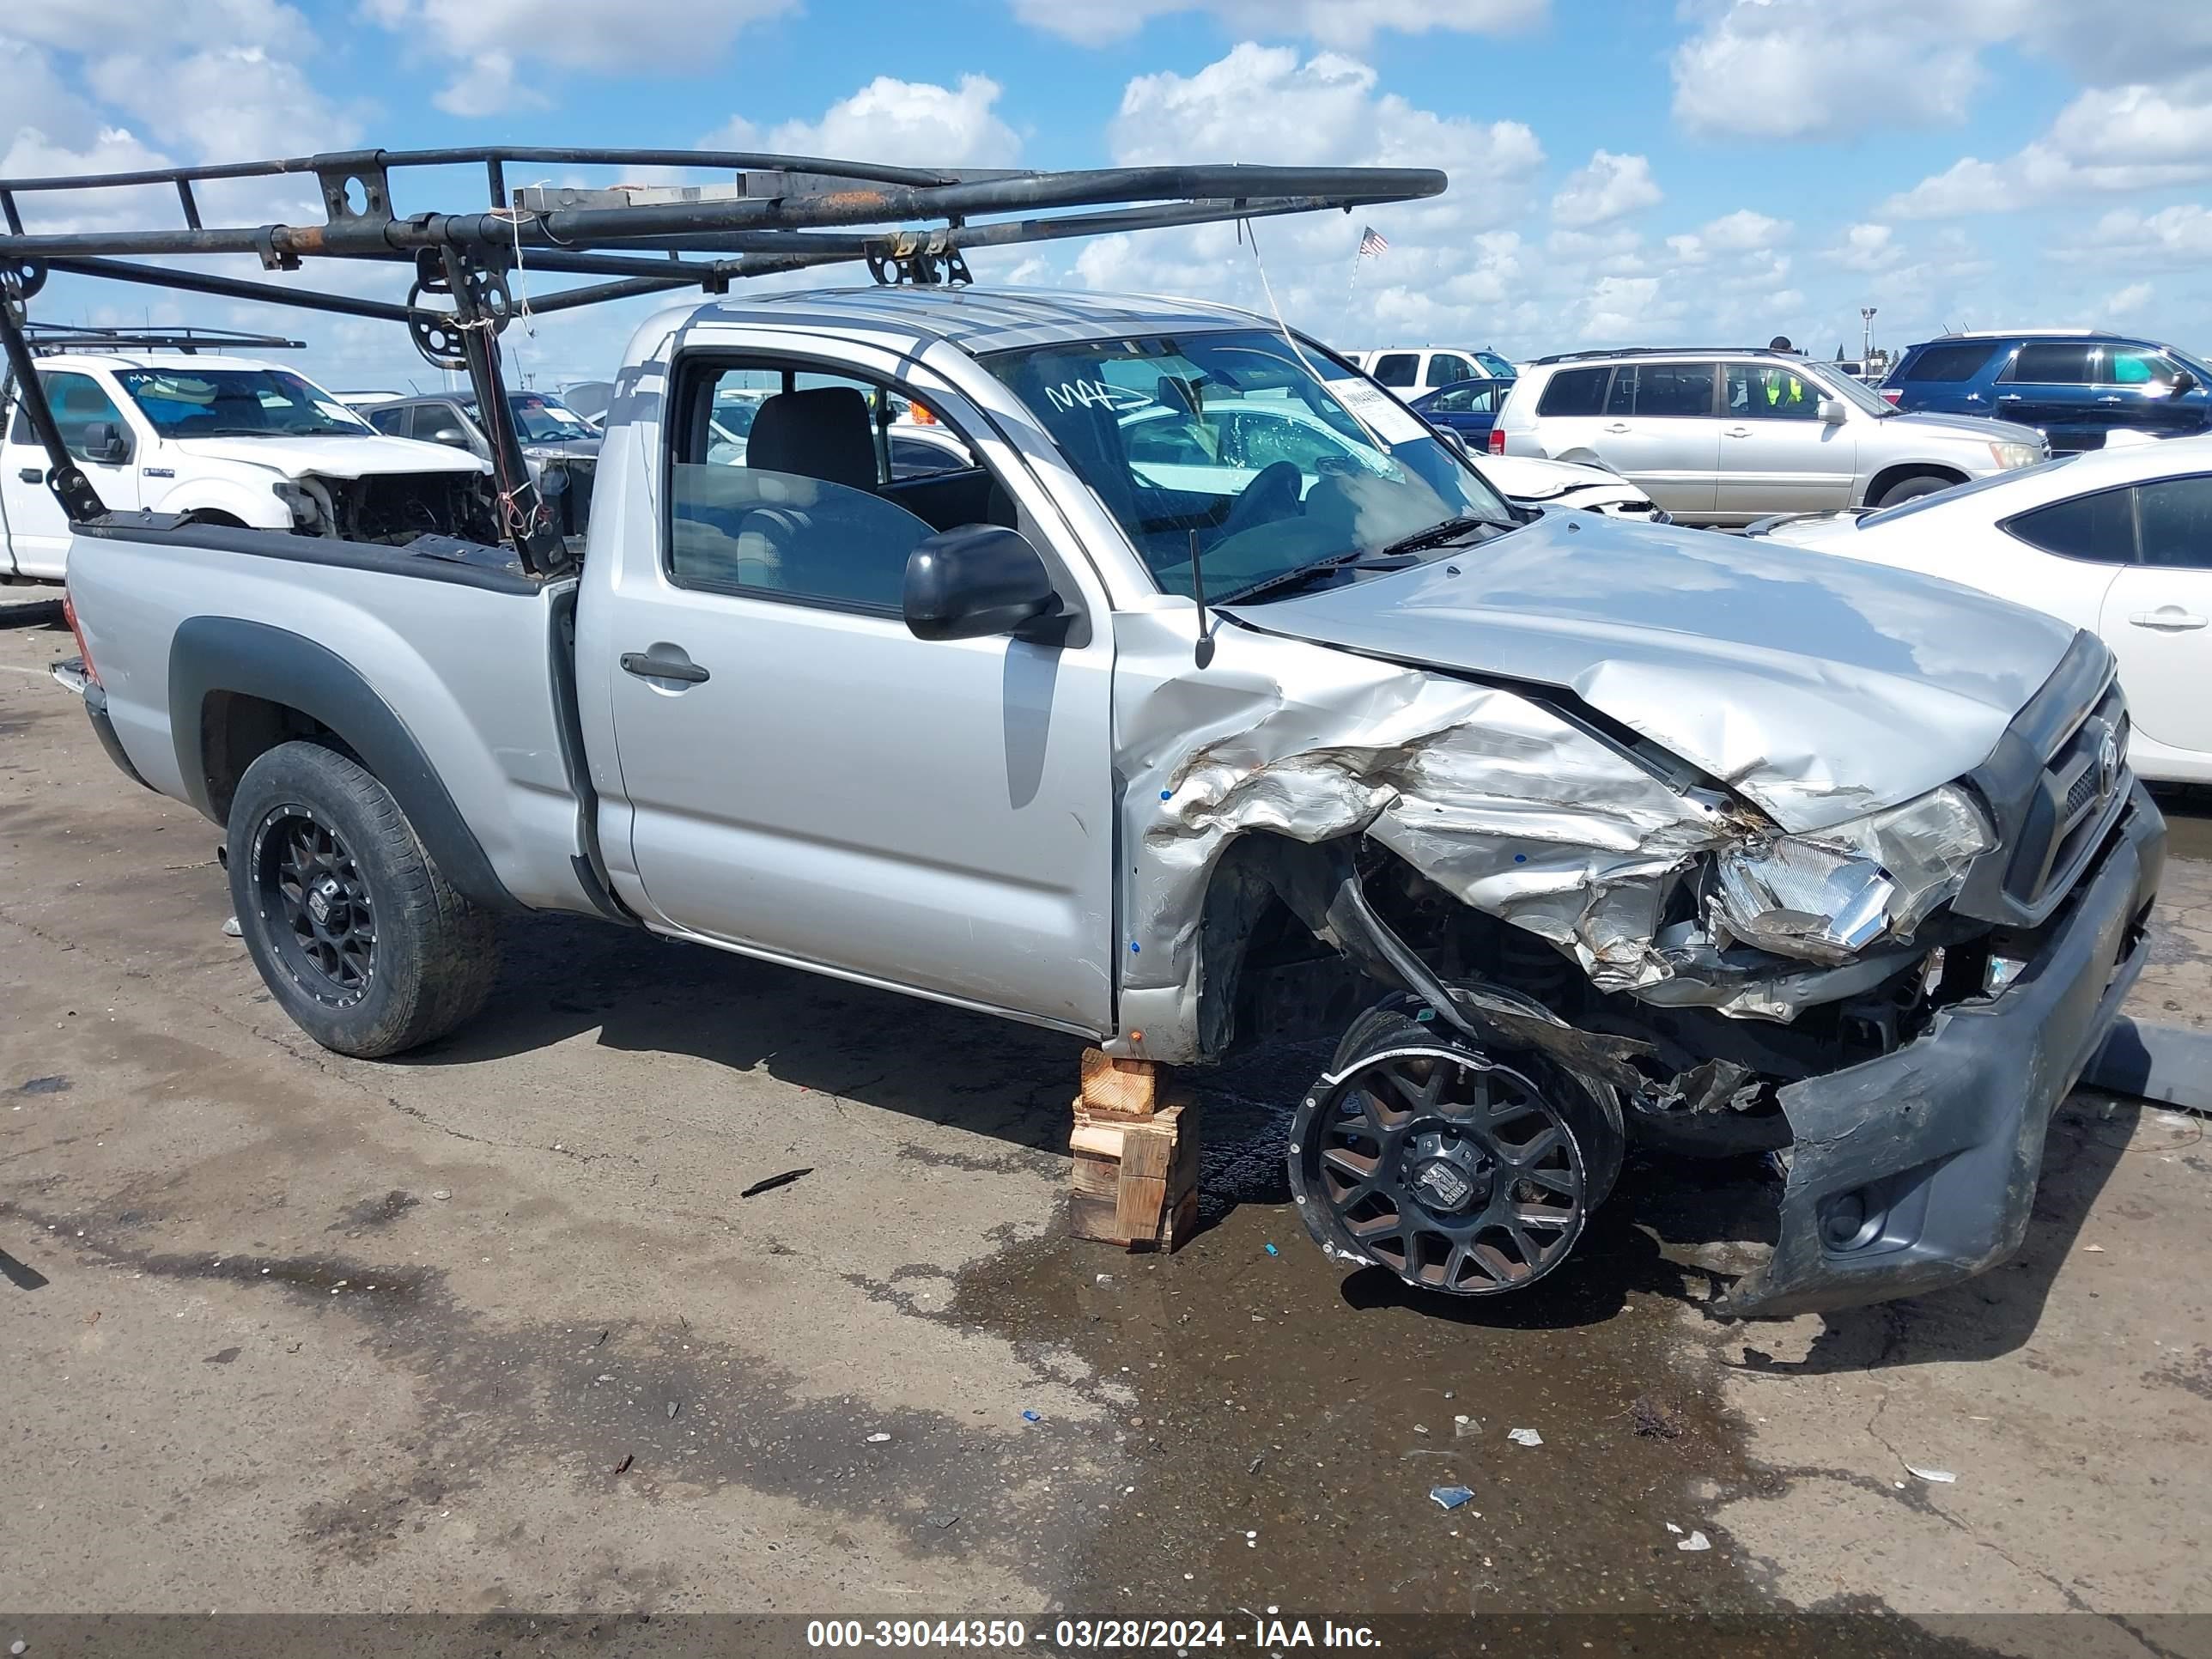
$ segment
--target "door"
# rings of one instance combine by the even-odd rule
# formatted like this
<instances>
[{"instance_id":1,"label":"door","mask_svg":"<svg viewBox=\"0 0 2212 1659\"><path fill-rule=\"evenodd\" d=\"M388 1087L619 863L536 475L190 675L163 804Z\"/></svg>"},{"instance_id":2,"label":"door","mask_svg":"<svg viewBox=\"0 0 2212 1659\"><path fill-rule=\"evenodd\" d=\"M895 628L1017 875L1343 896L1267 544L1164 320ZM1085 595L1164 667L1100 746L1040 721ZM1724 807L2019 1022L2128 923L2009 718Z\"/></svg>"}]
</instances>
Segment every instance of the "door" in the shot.
<instances>
[{"instance_id":1,"label":"door","mask_svg":"<svg viewBox=\"0 0 2212 1659\"><path fill-rule=\"evenodd\" d=\"M2132 490L2124 486L2059 500L2002 522L2003 538L1986 554L1971 539L1924 566L1929 573L1980 586L2002 597L2055 616L2075 627L2102 633L2106 597L2118 576L2136 562L2135 519Z\"/></svg>"},{"instance_id":2,"label":"door","mask_svg":"<svg viewBox=\"0 0 2212 1659\"><path fill-rule=\"evenodd\" d=\"M1482 377L1484 372L1462 355L1445 351L1432 351L1428 354L1421 383L1424 390L1431 391L1462 381Z\"/></svg>"},{"instance_id":3,"label":"door","mask_svg":"<svg viewBox=\"0 0 2212 1659\"><path fill-rule=\"evenodd\" d=\"M887 354L854 364L884 374L835 374L757 356L679 362L667 431L675 447L658 563L626 558L616 574L599 659L579 671L608 676L634 884L623 891L673 927L765 954L1097 1033L1112 1029L1115 813L1110 721L1111 627L1094 578L1061 568L1065 599L1084 620L1065 643L918 640L901 619L908 554L933 532L985 521L1019 527L1054 562L1037 520L1059 520L1020 463L946 385L892 380L898 361ZM923 398L945 431L990 463L890 483L885 390ZM740 464L710 462L712 398L719 383L755 387L781 380L756 412Z\"/></svg>"},{"instance_id":4,"label":"door","mask_svg":"<svg viewBox=\"0 0 2212 1659\"><path fill-rule=\"evenodd\" d=\"M2212 760L2212 475L2148 483L2135 489L2141 562L2120 571L2104 598L2101 635L2118 656L2133 721L2145 737Z\"/></svg>"},{"instance_id":5,"label":"door","mask_svg":"<svg viewBox=\"0 0 2212 1659\"><path fill-rule=\"evenodd\" d=\"M1420 354L1408 351L1379 353L1367 371L1374 380L1405 401L1417 394Z\"/></svg>"},{"instance_id":6,"label":"door","mask_svg":"<svg viewBox=\"0 0 2212 1659\"><path fill-rule=\"evenodd\" d=\"M1720 423L1715 415L1717 366L1709 362L1639 362L1616 367L1591 448L1602 463L1635 483L1662 508L1675 517L1709 520L1717 509L1717 477L1720 458Z\"/></svg>"},{"instance_id":7,"label":"door","mask_svg":"<svg viewBox=\"0 0 2212 1659\"><path fill-rule=\"evenodd\" d=\"M1482 447L1495 421L1497 408L1509 383L1484 380L1460 383L1429 397L1419 405L1419 412L1432 423L1458 432L1469 440L1472 447Z\"/></svg>"},{"instance_id":8,"label":"door","mask_svg":"<svg viewBox=\"0 0 2212 1659\"><path fill-rule=\"evenodd\" d=\"M1819 419L1819 404L1828 392L1818 382L1784 363L1765 361L1725 364L1721 424L1717 510L1726 523L1746 523L1771 514L1828 511L1849 507L1856 476L1856 440L1849 422L1830 424Z\"/></svg>"},{"instance_id":9,"label":"door","mask_svg":"<svg viewBox=\"0 0 2212 1659\"><path fill-rule=\"evenodd\" d=\"M105 506L114 510L135 510L142 501L137 460L137 437L106 389L91 376L74 371L55 371L40 375L64 443L82 468ZM0 454L0 489L16 572L56 580L64 575L70 534L69 520L46 483L50 467L46 452L35 439L27 413L17 400Z\"/></svg>"},{"instance_id":10,"label":"door","mask_svg":"<svg viewBox=\"0 0 2212 1659\"><path fill-rule=\"evenodd\" d=\"M2096 359L2100 384L2092 390L2098 416L2107 428L2125 428L2162 438L2196 433L2203 428L2205 410L2203 390L2191 384L2189 392L2180 392L2183 367L2162 351L2151 347L2117 346L2098 350Z\"/></svg>"},{"instance_id":11,"label":"door","mask_svg":"<svg viewBox=\"0 0 2212 1659\"><path fill-rule=\"evenodd\" d=\"M2033 426L2045 432L2056 451L2100 448L2108 421L2094 402L2094 348L2086 343L2032 343L2022 345L1997 378L1994 413L2000 418Z\"/></svg>"}]
</instances>

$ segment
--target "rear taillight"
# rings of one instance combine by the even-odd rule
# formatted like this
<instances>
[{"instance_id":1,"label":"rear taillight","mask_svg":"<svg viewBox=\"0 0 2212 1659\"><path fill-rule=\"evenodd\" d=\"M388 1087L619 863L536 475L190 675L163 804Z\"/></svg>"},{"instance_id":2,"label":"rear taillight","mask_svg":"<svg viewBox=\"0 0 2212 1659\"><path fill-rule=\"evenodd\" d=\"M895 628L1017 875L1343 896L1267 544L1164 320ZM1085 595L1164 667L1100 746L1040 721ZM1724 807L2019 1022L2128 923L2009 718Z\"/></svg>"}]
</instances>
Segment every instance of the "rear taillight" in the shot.
<instances>
[{"instance_id":1,"label":"rear taillight","mask_svg":"<svg viewBox=\"0 0 2212 1659\"><path fill-rule=\"evenodd\" d=\"M1901 404L1901 389L1885 388L1879 388L1880 394L1885 401L1894 406Z\"/></svg>"},{"instance_id":2,"label":"rear taillight","mask_svg":"<svg viewBox=\"0 0 2212 1659\"><path fill-rule=\"evenodd\" d=\"M73 599L65 586L63 602L63 612L78 650L87 683L97 684L100 681L74 605Z\"/></svg>"},{"instance_id":3,"label":"rear taillight","mask_svg":"<svg viewBox=\"0 0 2212 1659\"><path fill-rule=\"evenodd\" d=\"M1493 425L1488 435L1487 450L1490 454L1502 456L1506 453L1504 432Z\"/></svg>"}]
</instances>

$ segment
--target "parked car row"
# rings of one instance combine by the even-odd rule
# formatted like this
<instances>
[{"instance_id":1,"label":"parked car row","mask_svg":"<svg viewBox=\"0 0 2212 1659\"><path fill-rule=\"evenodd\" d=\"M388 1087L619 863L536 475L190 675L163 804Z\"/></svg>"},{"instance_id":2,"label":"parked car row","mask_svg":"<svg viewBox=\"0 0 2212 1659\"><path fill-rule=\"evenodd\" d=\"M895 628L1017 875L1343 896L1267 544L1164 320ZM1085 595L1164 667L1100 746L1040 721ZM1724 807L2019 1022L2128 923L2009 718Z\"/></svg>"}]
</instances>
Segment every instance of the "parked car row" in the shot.
<instances>
[{"instance_id":1,"label":"parked car row","mask_svg":"<svg viewBox=\"0 0 2212 1659\"><path fill-rule=\"evenodd\" d=\"M2116 433L2171 438L2212 430L2212 368L2173 347L2116 334L2076 330L1977 332L1950 336L1911 347L1881 387L1881 396L1902 410L1956 415L1990 415L2037 428L2057 452L2099 448Z\"/></svg>"}]
</instances>

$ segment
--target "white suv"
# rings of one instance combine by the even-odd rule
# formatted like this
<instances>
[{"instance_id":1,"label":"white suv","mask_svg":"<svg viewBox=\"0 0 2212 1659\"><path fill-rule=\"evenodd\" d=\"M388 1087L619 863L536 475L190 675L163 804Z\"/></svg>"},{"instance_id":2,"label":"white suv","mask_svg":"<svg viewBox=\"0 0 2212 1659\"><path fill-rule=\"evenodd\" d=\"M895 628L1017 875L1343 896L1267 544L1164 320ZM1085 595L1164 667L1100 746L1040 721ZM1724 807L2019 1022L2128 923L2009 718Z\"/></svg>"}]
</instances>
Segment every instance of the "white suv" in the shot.
<instances>
[{"instance_id":1,"label":"white suv","mask_svg":"<svg viewBox=\"0 0 2212 1659\"><path fill-rule=\"evenodd\" d=\"M1431 391L1467 380L1512 380L1516 373L1514 364L1494 352L1482 349L1440 349L1426 347L1401 347L1344 353L1350 361L1401 400L1408 402Z\"/></svg>"},{"instance_id":2,"label":"white suv","mask_svg":"<svg viewBox=\"0 0 2212 1659\"><path fill-rule=\"evenodd\" d=\"M1977 417L1904 415L1835 366L1771 349L1686 349L1574 353L1540 359L1527 366L1501 408L1489 440L1492 453L1588 463L1607 467L1637 483L1677 522L1739 526L1773 514L1890 506L1954 484L2048 459L2047 441L2031 428Z\"/></svg>"}]
</instances>

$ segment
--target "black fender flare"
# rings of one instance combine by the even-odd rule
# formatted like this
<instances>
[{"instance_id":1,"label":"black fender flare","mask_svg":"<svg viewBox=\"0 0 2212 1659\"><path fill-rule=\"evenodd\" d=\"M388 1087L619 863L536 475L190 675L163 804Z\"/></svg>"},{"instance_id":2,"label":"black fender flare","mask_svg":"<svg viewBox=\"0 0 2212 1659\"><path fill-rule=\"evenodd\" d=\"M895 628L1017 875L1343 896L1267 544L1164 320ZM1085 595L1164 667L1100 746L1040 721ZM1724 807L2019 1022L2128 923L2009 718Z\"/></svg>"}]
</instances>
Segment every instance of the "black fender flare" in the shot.
<instances>
[{"instance_id":1,"label":"black fender flare","mask_svg":"<svg viewBox=\"0 0 2212 1659\"><path fill-rule=\"evenodd\" d=\"M522 909L501 882L438 774L404 723L353 667L323 645L294 632L238 618L201 615L183 621L172 641L168 678L168 704L179 772L191 805L220 824L207 767L206 705L218 692L253 697L300 711L339 737L393 797L447 878L469 900L496 910Z\"/></svg>"}]
</instances>

